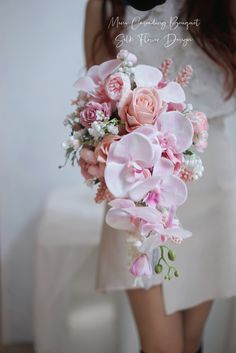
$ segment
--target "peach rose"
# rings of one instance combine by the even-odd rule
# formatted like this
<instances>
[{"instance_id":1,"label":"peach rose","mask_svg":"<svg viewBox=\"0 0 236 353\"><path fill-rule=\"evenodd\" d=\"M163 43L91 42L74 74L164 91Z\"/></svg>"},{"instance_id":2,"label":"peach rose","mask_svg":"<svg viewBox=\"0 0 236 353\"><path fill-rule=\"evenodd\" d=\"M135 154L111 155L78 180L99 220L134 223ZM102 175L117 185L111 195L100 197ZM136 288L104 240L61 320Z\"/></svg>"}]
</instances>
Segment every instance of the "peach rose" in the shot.
<instances>
[{"instance_id":1,"label":"peach rose","mask_svg":"<svg viewBox=\"0 0 236 353\"><path fill-rule=\"evenodd\" d=\"M111 143L120 139L120 136L116 135L105 135L102 141L96 146L95 150L95 154L97 161L102 163L106 163L108 153Z\"/></svg>"},{"instance_id":2,"label":"peach rose","mask_svg":"<svg viewBox=\"0 0 236 353\"><path fill-rule=\"evenodd\" d=\"M162 101L158 94L157 90L154 88L147 88L139 87L131 91L129 95L119 109L119 114L121 119L125 121L126 129L129 132L133 130L139 126L146 124L151 124L151 125L155 124L157 118L162 109Z\"/></svg>"},{"instance_id":3,"label":"peach rose","mask_svg":"<svg viewBox=\"0 0 236 353\"><path fill-rule=\"evenodd\" d=\"M105 166L100 163L98 163L95 154L95 152L84 147L84 148L81 149L80 153L80 157L78 161L78 163L81 168L81 172L83 176L86 180L91 180L95 178L99 178L103 177L104 173Z\"/></svg>"}]
</instances>

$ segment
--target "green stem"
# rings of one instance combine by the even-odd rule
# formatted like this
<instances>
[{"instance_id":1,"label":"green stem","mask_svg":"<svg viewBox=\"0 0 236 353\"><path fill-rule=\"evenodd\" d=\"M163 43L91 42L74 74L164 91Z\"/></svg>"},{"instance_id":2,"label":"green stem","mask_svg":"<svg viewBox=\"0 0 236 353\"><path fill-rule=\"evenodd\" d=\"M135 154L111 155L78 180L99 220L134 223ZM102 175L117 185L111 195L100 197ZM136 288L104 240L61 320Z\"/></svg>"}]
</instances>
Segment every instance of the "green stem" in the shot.
<instances>
[{"instance_id":1,"label":"green stem","mask_svg":"<svg viewBox=\"0 0 236 353\"><path fill-rule=\"evenodd\" d=\"M166 275L165 274L165 279L171 279L174 275L175 271L177 271L175 267L169 264L165 257L165 254L164 249L167 249L168 252L170 249L170 248L164 245L160 245L161 255L157 265L161 264L161 261L163 261L166 265L168 269L168 271ZM171 270L173 270L173 272L171 275Z\"/></svg>"}]
</instances>

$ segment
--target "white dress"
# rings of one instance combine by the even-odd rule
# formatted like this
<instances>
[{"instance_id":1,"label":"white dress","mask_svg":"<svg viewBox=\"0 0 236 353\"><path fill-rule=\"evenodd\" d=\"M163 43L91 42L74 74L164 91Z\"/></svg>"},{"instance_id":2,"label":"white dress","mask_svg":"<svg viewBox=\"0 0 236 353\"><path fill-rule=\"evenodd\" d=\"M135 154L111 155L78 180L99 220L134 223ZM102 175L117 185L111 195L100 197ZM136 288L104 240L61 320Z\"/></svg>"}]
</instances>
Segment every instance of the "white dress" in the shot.
<instances>
[{"instance_id":1,"label":"white dress","mask_svg":"<svg viewBox=\"0 0 236 353\"><path fill-rule=\"evenodd\" d=\"M166 41L170 32L169 38L192 38L187 30L180 26L171 30L168 25L172 16L177 15L181 0L168 0L164 4L144 13L127 6L126 11L126 21L131 22L134 17L137 25L127 31L129 43L122 42L122 47L136 54L140 63L144 63L158 67L166 57L172 58L174 62L170 74L175 77L179 68L189 64L193 67L194 73L191 81L186 90L187 102L192 103L193 107L206 113L209 119L209 136L208 149L201 155L205 168L204 176L198 181L188 184L189 197L185 204L179 208L177 214L184 228L189 230L193 233L192 237L186 240L180 245L171 245L176 252L177 257L175 263L181 274L179 278L174 278L170 281L165 280L159 275L155 275L145 283L146 288L162 283L166 315L176 311L194 306L209 299L236 296L236 174L229 137L225 129L225 119L231 115L236 115L236 103L235 96L227 101L223 100L224 93L223 88L224 76L222 70L191 40L184 48L178 40L167 48ZM127 266L127 253L125 245L125 234L108 227L105 222L101 236L97 265L96 282L95 287L98 292L132 288L133 277L129 272ZM144 25L138 25L138 18L143 18L145 14L146 20L155 19L156 24ZM158 38L151 42L141 43L144 37L143 33L148 33L145 38Z\"/></svg>"}]
</instances>

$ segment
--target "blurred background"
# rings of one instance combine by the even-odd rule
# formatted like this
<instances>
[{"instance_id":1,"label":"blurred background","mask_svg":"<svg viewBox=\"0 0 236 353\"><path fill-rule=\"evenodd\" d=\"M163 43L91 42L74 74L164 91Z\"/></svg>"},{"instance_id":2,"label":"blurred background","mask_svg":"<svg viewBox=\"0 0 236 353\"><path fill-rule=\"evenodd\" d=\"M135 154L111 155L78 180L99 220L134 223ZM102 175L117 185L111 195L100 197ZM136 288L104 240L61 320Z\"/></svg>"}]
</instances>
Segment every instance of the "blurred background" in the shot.
<instances>
[{"instance_id":1,"label":"blurred background","mask_svg":"<svg viewBox=\"0 0 236 353\"><path fill-rule=\"evenodd\" d=\"M136 332L125 294L121 291L104 294L94 292L96 259L103 213L103 207L94 204L92 191L85 187L78 169L68 166L61 170L56 167L64 162L64 152L61 147L61 142L66 139L67 133L63 125L64 118L72 109L70 102L77 94L72 84L84 70L83 35L84 16L86 0L0 0L0 117L1 121L0 138L1 161L0 176L1 197L0 201L1 271L1 345L10 352L33 352L42 353L136 353L139 346ZM231 298L226 300L218 299L215 304L207 324L206 337L206 353L236 353L236 298ZM228 118L227 127L236 153L235 135L236 131L236 121Z\"/></svg>"}]
</instances>

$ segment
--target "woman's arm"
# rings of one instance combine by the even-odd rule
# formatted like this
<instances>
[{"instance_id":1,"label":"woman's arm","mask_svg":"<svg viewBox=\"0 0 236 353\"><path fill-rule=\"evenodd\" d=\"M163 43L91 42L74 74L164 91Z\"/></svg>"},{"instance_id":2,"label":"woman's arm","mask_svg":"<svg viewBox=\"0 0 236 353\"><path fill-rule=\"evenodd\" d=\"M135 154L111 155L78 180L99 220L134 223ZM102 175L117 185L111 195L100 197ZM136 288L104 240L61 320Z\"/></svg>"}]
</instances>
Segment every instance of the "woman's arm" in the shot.
<instances>
[{"instance_id":1,"label":"woman's arm","mask_svg":"<svg viewBox=\"0 0 236 353\"><path fill-rule=\"evenodd\" d=\"M87 68L95 64L99 64L104 61L110 58L110 56L106 48L105 43L101 42L99 46L99 51L96 55L96 63L92 55L92 50L94 39L99 31L101 30L102 26L102 0L89 0L87 4L86 11L85 21L84 36L84 44L85 50L86 64Z\"/></svg>"}]
</instances>

